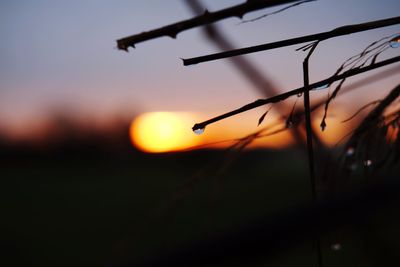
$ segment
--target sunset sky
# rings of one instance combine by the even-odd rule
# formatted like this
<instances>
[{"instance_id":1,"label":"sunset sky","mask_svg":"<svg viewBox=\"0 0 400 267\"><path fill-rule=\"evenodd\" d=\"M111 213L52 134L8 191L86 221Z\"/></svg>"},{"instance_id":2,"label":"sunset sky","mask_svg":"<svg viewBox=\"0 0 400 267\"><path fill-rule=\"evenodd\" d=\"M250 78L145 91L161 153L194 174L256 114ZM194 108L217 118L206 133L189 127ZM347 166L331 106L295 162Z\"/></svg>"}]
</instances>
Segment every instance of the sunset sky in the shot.
<instances>
[{"instance_id":1,"label":"sunset sky","mask_svg":"<svg viewBox=\"0 0 400 267\"><path fill-rule=\"evenodd\" d=\"M199 28L180 33L176 40L165 37L138 44L136 48L127 53L116 49L116 39L189 18L193 15L183 1L174 0L118 1L94 0L82 1L26 0L16 1L8 0L0 2L0 32L2 39L0 46L0 131L26 133L39 126L55 113L66 113L74 117L100 121L117 116L132 117L136 114L153 111L174 111L195 113L198 119L205 119L241 106L262 96L225 60L216 61L184 68L180 59L219 51L204 38ZM240 19L230 18L218 23L238 48L329 30L339 26L399 16L400 0L318 0L301 5L272 16L251 23L239 24ZM400 25L393 26L328 40L319 46L311 62L311 80L315 81L331 75L345 59L359 52L370 43L382 37L400 32ZM282 92L302 85L301 63L305 53L294 51L299 45L253 54L248 56ZM367 103L369 99L384 95L399 82L399 74L373 83L337 101L337 116L344 120L348 113ZM262 114L263 109L233 118L221 123L226 135L220 138L231 138L256 129L258 117ZM212 11L244 2L235 0L202 1ZM246 20L282 7L276 7L246 14ZM381 57L382 59L399 54L399 50L393 49ZM326 92L314 92L311 97L326 97ZM350 79L348 84L368 75Z\"/></svg>"}]
</instances>

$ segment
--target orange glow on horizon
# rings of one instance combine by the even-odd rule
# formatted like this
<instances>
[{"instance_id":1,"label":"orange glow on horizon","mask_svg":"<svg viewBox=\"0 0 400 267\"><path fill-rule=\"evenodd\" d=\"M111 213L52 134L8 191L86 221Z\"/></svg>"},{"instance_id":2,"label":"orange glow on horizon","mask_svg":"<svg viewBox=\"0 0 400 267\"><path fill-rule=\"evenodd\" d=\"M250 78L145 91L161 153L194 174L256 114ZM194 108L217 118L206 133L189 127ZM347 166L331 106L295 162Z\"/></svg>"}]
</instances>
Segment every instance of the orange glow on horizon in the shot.
<instances>
[{"instance_id":1,"label":"orange glow on horizon","mask_svg":"<svg viewBox=\"0 0 400 267\"><path fill-rule=\"evenodd\" d=\"M194 134L191 129L194 123L202 121L209 117L187 112L148 112L140 115L132 121L130 128L130 137L133 145L144 152L155 153L161 153L175 151L189 150L199 148L226 148L235 143L235 141L261 129L261 127L257 127L256 120L241 119L233 120L225 120L211 125L206 128L203 134L199 135ZM293 139L288 131L284 131L280 133L255 139L252 143L248 145L248 148L271 148L278 149L286 147L293 143ZM271 131L265 131L266 134Z\"/></svg>"},{"instance_id":2,"label":"orange glow on horizon","mask_svg":"<svg viewBox=\"0 0 400 267\"><path fill-rule=\"evenodd\" d=\"M224 120L214 124L207 126L203 134L197 135L192 132L191 128L196 122L200 122L213 116L207 115L200 116L199 114L184 112L150 112L141 114L131 123L130 130L130 137L133 145L144 152L155 153L160 153L176 151L189 150L201 148L226 148L234 144L241 138L258 131L266 127L270 129L264 131L260 136L252 141L246 148L263 148L282 149L294 144L294 139L289 129L274 133L285 123L278 120L278 115L271 113L262 126L257 127L257 120L254 114L249 114L239 118ZM341 123L344 117L345 111L336 109L335 115L327 117L327 127L324 132L318 131L317 132L323 142L329 146L333 146L354 127L354 123ZM314 125L315 129L319 128L320 118L321 115L317 114L314 118Z\"/></svg>"},{"instance_id":3,"label":"orange glow on horizon","mask_svg":"<svg viewBox=\"0 0 400 267\"><path fill-rule=\"evenodd\" d=\"M191 131L189 126L194 119L188 113L170 112L150 112L139 115L132 123L130 129L130 136L133 144L142 151L153 153L160 153L173 151L177 151L196 145L197 143L195 136Z\"/></svg>"}]
</instances>

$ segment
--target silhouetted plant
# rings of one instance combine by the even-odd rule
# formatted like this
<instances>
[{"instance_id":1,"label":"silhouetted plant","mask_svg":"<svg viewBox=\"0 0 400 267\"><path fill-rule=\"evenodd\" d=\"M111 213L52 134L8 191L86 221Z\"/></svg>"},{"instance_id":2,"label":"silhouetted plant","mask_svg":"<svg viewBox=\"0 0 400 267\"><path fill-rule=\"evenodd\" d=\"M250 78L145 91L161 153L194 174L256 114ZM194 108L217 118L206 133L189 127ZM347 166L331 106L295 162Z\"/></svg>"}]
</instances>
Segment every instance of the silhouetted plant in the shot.
<instances>
[{"instance_id":1,"label":"silhouetted plant","mask_svg":"<svg viewBox=\"0 0 400 267\"><path fill-rule=\"evenodd\" d=\"M205 30L206 36L221 48L227 51L182 60L185 66L215 60L226 58L299 44L309 43L297 49L308 52L303 61L303 86L286 92L252 102L241 107L205 121L195 124L192 129L201 132L209 125L224 119L261 106L270 104L269 108L258 118L258 125L262 124L275 103L279 103L293 96L303 97L304 110L296 110L297 100L286 117L285 121L274 128L270 125L244 137L235 140L231 148L237 148L237 154L256 139L275 134L300 125L305 126L311 188L313 203L317 204L318 195L316 174L314 168L314 153L313 142L316 138L311 122L311 113L323 106L324 111L320 126L323 132L327 126L326 120L330 104L341 92L346 80L353 76L399 62L400 56L378 61L378 57L391 47L399 47L400 35L396 34L384 37L370 44L358 54L347 59L337 70L334 74L322 80L309 84L309 61L314 51L321 42L336 37L393 25L400 24L400 17L396 17L352 25L347 25L325 32L308 35L255 46L237 49L232 49L232 45L222 35L217 28L208 25L225 18L235 16L241 18L248 12L267 7L294 2L289 6L253 19L244 20L240 23L251 22L283 11L289 8L313 1L314 0L292 1L277 1L249 0L242 4L234 6L215 12L205 10L203 14L188 20L169 25L161 28L124 38L117 41L118 48L126 51L137 43L164 36L175 38L179 32L199 26L207 25ZM397 102L400 92L400 84L390 92L384 99L374 101L363 106L355 114L345 121L349 121L362 111L374 105L375 107L354 130L346 144L340 158L340 167L332 176L337 177L344 173L350 175L359 165L367 169L373 168L377 169L388 162L395 163L400 159L400 109ZM236 67L258 88L268 87L270 92L272 87L267 79L263 78L249 62L241 58L232 60ZM323 89L329 91L327 99L311 105L309 91ZM200 13L201 6L197 0L188 0L189 5L195 13ZM322 257L319 236L315 236L318 252L318 265L322 267ZM331 94L329 88L336 82L338 82ZM231 162L235 157L231 155L227 162Z\"/></svg>"}]
</instances>

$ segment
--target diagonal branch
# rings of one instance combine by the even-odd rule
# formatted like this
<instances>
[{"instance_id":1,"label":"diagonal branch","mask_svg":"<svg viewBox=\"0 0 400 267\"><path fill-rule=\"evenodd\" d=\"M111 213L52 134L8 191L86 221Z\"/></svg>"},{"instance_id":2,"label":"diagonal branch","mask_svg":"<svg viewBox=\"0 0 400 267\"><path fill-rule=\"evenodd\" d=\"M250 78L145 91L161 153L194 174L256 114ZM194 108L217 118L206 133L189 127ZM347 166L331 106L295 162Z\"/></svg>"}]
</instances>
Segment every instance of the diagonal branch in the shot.
<instances>
[{"instance_id":1,"label":"diagonal branch","mask_svg":"<svg viewBox=\"0 0 400 267\"><path fill-rule=\"evenodd\" d=\"M307 42L316 41L320 41L328 39L335 37L379 28L393 25L400 24L400 17L393 17L391 18L363 23L344 26L325 32L288 39L275 42L233 50L186 59L183 59L183 64L186 66L219 59L247 54L257 52L293 45Z\"/></svg>"},{"instance_id":2,"label":"diagonal branch","mask_svg":"<svg viewBox=\"0 0 400 267\"><path fill-rule=\"evenodd\" d=\"M192 129L195 130L199 129L203 129L210 124L221 120L241 113L267 104L280 102L294 95L300 94L318 87L335 82L335 81L340 80L360 74L371 70L395 63L400 61L400 55L377 63L372 64L362 68L351 69L343 73L338 75L334 75L318 82L313 83L307 86L305 86L265 99L259 99L242 107L200 123L195 124Z\"/></svg>"},{"instance_id":3,"label":"diagonal branch","mask_svg":"<svg viewBox=\"0 0 400 267\"><path fill-rule=\"evenodd\" d=\"M265 127L245 136L238 138L233 139L229 139L193 146L186 150L189 151L195 149L204 148L213 145L222 143L233 142L239 142L246 139L251 138L254 140L259 138L267 137L290 129L284 126L272 131L270 127ZM343 88L344 89L337 94L339 95L343 95L361 87L366 84L389 77L396 74L400 71L400 66L386 70L380 73L369 76L348 86ZM310 112L312 113L316 111L320 108L325 104L325 100L320 100L310 106ZM295 112L292 116L299 119L294 120L299 124L303 120L304 112L300 110ZM271 130L271 132L265 133L266 130ZM317 136L313 132L314 137ZM318 143L319 148L321 144ZM376 103L378 103L382 100L380 100Z\"/></svg>"},{"instance_id":4,"label":"diagonal branch","mask_svg":"<svg viewBox=\"0 0 400 267\"><path fill-rule=\"evenodd\" d=\"M252 11L284 4L294 2L297 0L249 0L244 3L227 8L212 12L206 10L203 14L187 20L182 21L159 28L130 36L117 40L117 48L123 50L128 51L129 46L134 48L137 43L146 41L164 36L168 36L172 38L176 38L177 34L183 31L208 24L231 17L237 17L242 18L244 14Z\"/></svg>"}]
</instances>

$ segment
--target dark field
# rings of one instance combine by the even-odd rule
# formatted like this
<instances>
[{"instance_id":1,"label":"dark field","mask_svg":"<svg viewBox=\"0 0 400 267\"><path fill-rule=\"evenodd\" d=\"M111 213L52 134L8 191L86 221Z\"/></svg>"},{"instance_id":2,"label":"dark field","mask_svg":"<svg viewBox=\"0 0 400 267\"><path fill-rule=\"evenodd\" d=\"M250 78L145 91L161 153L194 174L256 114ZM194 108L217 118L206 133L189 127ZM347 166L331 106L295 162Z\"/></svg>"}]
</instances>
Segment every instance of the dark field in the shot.
<instances>
[{"instance_id":1,"label":"dark field","mask_svg":"<svg viewBox=\"0 0 400 267\"><path fill-rule=\"evenodd\" d=\"M166 251L178 251L197 240L210 239L226 231L234 231L240 226L245 226L261 217L274 219L284 212L295 211L297 207L307 205L312 200L307 169L306 155L300 150L292 149L284 151L246 151L228 165L233 156L221 151L206 151L159 155L148 155L133 151L124 154L71 152L66 154L47 153L2 155L1 172L1 250L3 266L112 266L155 257ZM345 224L322 235L323 266L385 266L380 264L392 262L399 247L398 240L400 233L398 210L389 206L371 215L370 220L355 226ZM311 238L292 241L287 241L289 245L267 257L253 262L226 258L225 263L213 266L316 266L316 254ZM330 248L340 242L340 251ZM278 246L281 240L273 240Z\"/></svg>"}]
</instances>

